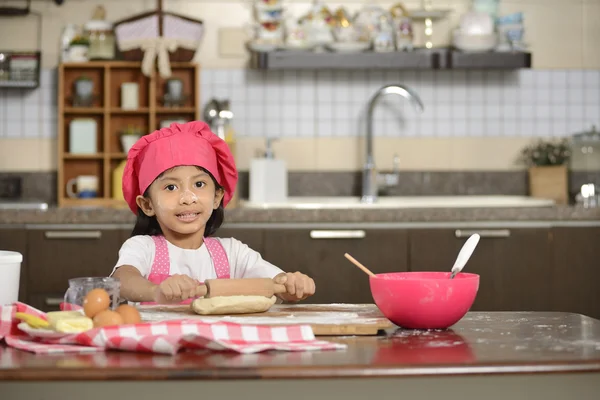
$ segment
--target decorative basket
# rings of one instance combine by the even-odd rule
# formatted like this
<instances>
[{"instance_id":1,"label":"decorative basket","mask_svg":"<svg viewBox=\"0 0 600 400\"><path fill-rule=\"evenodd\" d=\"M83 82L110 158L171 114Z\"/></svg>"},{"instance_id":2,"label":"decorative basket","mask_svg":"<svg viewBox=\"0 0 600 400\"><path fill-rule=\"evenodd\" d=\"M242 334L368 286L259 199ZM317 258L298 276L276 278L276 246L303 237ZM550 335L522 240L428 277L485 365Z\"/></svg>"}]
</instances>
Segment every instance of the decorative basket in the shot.
<instances>
[{"instance_id":1,"label":"decorative basket","mask_svg":"<svg viewBox=\"0 0 600 400\"><path fill-rule=\"evenodd\" d=\"M192 61L204 35L203 21L193 19L169 12L164 12L159 4L159 9L155 11L138 15L115 23L114 29L118 50L122 59L143 62L142 70L147 76L151 73L150 69L154 65L154 60L158 59L160 74L165 78L170 76L169 61L186 62Z\"/></svg>"}]
</instances>

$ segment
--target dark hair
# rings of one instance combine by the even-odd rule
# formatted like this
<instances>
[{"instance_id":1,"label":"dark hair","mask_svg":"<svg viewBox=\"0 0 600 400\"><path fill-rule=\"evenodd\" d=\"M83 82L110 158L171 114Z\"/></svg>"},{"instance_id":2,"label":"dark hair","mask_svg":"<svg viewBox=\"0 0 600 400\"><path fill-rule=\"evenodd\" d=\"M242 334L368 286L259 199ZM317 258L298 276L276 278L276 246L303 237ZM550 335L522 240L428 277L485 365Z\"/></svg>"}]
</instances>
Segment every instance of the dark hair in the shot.
<instances>
[{"instance_id":1,"label":"dark hair","mask_svg":"<svg viewBox=\"0 0 600 400\"><path fill-rule=\"evenodd\" d=\"M139 235L148 235L152 236L159 235L163 235L162 230L157 220L156 216L147 216L138 205L136 222L131 234L131 237ZM207 237L215 234L224 221L224 209L222 201L218 208L213 211L205 226L204 237ZM198 167L209 175L215 184L215 190L225 190L222 186L218 184L215 178L208 171L203 168ZM149 188L143 194L144 197L149 197ZM159 177L162 176L163 172Z\"/></svg>"}]
</instances>

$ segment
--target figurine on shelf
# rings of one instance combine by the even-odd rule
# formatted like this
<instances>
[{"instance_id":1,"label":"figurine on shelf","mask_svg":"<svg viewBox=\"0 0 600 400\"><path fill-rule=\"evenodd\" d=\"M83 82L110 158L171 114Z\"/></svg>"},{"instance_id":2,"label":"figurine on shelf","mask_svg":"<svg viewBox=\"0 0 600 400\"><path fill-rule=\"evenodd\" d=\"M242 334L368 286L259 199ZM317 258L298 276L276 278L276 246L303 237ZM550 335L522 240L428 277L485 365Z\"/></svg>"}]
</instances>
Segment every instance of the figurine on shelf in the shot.
<instances>
[{"instance_id":1,"label":"figurine on shelf","mask_svg":"<svg viewBox=\"0 0 600 400\"><path fill-rule=\"evenodd\" d=\"M181 79L174 78L168 79L165 83L165 93L163 97L163 103L165 107L183 107L188 97L188 96L183 93L183 83Z\"/></svg>"},{"instance_id":2,"label":"figurine on shelf","mask_svg":"<svg viewBox=\"0 0 600 400\"><path fill-rule=\"evenodd\" d=\"M411 51L414 47L414 42L413 23L409 13L402 3L396 3L390 10L393 21L393 26L395 33L396 49L399 51Z\"/></svg>"},{"instance_id":3,"label":"figurine on shelf","mask_svg":"<svg viewBox=\"0 0 600 400\"><path fill-rule=\"evenodd\" d=\"M282 47L284 42L284 36L283 17L284 9L281 1L276 1L258 0L254 2L254 15L255 23L252 27L253 31L250 35L254 38L248 42L248 48L254 51L261 52L267 52L274 51Z\"/></svg>"},{"instance_id":4,"label":"figurine on shelf","mask_svg":"<svg viewBox=\"0 0 600 400\"><path fill-rule=\"evenodd\" d=\"M73 107L92 107L95 99L98 97L93 94L94 87L94 83L89 77L83 76L75 80L73 84L73 89L74 93L71 98Z\"/></svg>"}]
</instances>

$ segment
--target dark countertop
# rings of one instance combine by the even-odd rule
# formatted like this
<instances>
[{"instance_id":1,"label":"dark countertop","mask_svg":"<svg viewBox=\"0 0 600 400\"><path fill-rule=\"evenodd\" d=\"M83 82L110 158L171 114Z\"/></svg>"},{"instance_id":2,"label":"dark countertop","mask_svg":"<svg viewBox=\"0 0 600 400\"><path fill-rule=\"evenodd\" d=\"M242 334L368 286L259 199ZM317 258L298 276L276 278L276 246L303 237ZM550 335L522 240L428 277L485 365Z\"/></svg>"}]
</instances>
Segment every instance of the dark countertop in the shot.
<instances>
[{"instance_id":1,"label":"dark countertop","mask_svg":"<svg viewBox=\"0 0 600 400\"><path fill-rule=\"evenodd\" d=\"M572 206L554 206L548 207L499 208L454 208L400 209L322 209L318 210L300 209L272 209L268 210L244 208L239 208L226 210L225 223L358 223L431 222L528 221L600 221L600 208L588 209ZM127 209L99 208L58 208L52 207L45 211L29 210L0 210L0 225L41 224L134 224L135 216Z\"/></svg>"},{"instance_id":2,"label":"dark countertop","mask_svg":"<svg viewBox=\"0 0 600 400\"><path fill-rule=\"evenodd\" d=\"M12 349L0 345L0 381L37 381L152 380L159 381L182 380L214 380L233 379L244 380L277 379L408 377L476 376L514 374L537 374L587 372L600 373L600 321L576 314L549 312L471 312L448 331L419 331L396 329L377 336L333 337L327 339L349 344L347 350L315 352L273 352L247 355L215 352L179 353L174 356L119 352L110 352L86 355L43 356Z\"/></svg>"}]
</instances>

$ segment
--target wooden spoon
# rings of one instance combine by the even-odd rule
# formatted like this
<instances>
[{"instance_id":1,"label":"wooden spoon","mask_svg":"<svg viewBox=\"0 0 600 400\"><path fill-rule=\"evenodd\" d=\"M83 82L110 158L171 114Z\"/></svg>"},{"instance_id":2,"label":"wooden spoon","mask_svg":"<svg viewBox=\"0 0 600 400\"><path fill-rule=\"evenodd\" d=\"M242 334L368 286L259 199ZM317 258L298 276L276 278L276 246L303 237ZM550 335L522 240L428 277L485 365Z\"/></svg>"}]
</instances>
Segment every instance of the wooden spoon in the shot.
<instances>
[{"instance_id":1,"label":"wooden spoon","mask_svg":"<svg viewBox=\"0 0 600 400\"><path fill-rule=\"evenodd\" d=\"M345 253L345 257L369 276L375 277L375 274L373 273L367 268L358 261L352 257L352 256L347 253Z\"/></svg>"}]
</instances>

